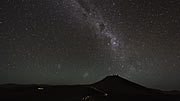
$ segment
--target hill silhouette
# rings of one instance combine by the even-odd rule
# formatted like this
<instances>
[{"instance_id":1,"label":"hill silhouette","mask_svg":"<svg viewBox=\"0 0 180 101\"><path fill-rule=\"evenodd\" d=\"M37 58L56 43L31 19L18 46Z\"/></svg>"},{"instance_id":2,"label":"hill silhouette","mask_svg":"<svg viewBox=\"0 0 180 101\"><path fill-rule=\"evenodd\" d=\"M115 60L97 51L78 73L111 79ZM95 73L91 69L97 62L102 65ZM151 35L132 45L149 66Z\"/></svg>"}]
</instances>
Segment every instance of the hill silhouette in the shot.
<instances>
[{"instance_id":1,"label":"hill silhouette","mask_svg":"<svg viewBox=\"0 0 180 101\"><path fill-rule=\"evenodd\" d=\"M120 77L121 76L115 75L111 76L108 76L102 80L91 85L93 86L100 89L114 94L114 93L118 92L118 94L127 94L138 95L136 94L146 95L150 94L150 96L153 92L153 94L157 93L155 94L159 94L163 93L159 90L156 90L148 88L145 87L130 81Z\"/></svg>"},{"instance_id":2,"label":"hill silhouette","mask_svg":"<svg viewBox=\"0 0 180 101\"><path fill-rule=\"evenodd\" d=\"M178 91L162 91L145 87L127 80L118 76L107 76L107 77L96 83L87 85L59 85L55 86L47 85L24 85L10 84L0 85L0 99L4 99L1 101L13 101L11 100L20 101L57 101L55 100L64 101L118 101L132 101L136 100L141 101L150 101L154 100L155 101L180 101L180 96Z\"/></svg>"}]
</instances>

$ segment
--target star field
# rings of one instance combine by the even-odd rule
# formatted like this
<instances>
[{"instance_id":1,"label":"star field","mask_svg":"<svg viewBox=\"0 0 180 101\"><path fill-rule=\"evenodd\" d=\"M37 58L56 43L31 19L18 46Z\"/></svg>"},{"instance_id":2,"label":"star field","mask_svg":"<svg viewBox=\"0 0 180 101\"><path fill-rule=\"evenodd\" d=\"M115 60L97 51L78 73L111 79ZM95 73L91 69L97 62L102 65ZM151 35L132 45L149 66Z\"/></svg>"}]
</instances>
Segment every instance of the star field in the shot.
<instances>
[{"instance_id":1,"label":"star field","mask_svg":"<svg viewBox=\"0 0 180 101\"><path fill-rule=\"evenodd\" d=\"M180 89L180 61L180 0L155 0L94 0L39 0L35 1L31 0L1 0L0 3L0 83L31 83L58 84L71 84L92 83L101 79L108 75L117 74L127 79L145 86L162 89Z\"/></svg>"}]
</instances>

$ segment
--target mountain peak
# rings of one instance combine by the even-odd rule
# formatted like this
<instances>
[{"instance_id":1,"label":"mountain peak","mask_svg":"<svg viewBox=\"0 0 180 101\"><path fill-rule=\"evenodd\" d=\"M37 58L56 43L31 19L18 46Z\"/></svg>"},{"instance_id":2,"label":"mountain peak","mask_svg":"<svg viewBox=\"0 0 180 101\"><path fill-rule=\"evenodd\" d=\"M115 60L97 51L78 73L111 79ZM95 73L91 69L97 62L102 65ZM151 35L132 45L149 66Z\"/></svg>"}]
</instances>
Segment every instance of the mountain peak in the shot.
<instances>
[{"instance_id":1,"label":"mountain peak","mask_svg":"<svg viewBox=\"0 0 180 101\"><path fill-rule=\"evenodd\" d=\"M101 83L105 84L112 83L110 84L115 83L119 85L119 84L123 85L121 84L127 84L125 85L130 84L136 84L126 79L121 77L118 75L108 75L110 76L106 76L105 78L98 82L96 83Z\"/></svg>"},{"instance_id":2,"label":"mountain peak","mask_svg":"<svg viewBox=\"0 0 180 101\"><path fill-rule=\"evenodd\" d=\"M110 76L106 76L103 80L122 80L129 81L123 78L118 75L108 75Z\"/></svg>"},{"instance_id":3,"label":"mountain peak","mask_svg":"<svg viewBox=\"0 0 180 101\"><path fill-rule=\"evenodd\" d=\"M115 92L117 91L123 93L141 93L145 91L149 90L149 89L145 87L130 81L121 77L117 75L111 75L106 77L100 81L93 84L92 86L93 86L100 89L105 91L108 92Z\"/></svg>"}]
</instances>

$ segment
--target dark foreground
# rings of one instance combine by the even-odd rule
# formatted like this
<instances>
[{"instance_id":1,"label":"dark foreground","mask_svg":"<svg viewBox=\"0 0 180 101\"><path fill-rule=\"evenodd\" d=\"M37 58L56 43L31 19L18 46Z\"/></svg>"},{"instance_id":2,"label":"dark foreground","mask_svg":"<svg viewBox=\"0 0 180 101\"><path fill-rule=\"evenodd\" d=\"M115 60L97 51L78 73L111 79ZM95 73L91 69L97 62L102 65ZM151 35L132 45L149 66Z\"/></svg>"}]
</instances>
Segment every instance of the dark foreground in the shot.
<instances>
[{"instance_id":1,"label":"dark foreground","mask_svg":"<svg viewBox=\"0 0 180 101\"><path fill-rule=\"evenodd\" d=\"M147 88L129 81L124 79L117 76L109 76L104 79L96 83L89 85L84 85L64 86L58 86L38 85L17 85L11 84L1 85L0 88L0 101L180 101L180 96L179 92L175 91L171 92L163 91L152 89Z\"/></svg>"}]
</instances>

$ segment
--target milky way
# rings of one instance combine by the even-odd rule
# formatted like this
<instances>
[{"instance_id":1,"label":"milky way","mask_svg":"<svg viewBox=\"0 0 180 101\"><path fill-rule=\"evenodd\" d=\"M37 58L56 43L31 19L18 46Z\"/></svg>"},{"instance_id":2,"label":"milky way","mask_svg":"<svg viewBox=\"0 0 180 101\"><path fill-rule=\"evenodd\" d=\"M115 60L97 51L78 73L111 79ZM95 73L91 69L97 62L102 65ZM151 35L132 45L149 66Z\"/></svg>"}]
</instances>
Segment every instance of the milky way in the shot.
<instances>
[{"instance_id":1,"label":"milky way","mask_svg":"<svg viewBox=\"0 0 180 101\"><path fill-rule=\"evenodd\" d=\"M118 47L121 47L119 40L112 31L111 27L108 23L108 22L104 20L101 14L95 6L90 3L90 1L76 0L72 0L68 2L73 4L71 5L75 8L73 9L77 9L77 13L79 9L79 13L80 11L82 15L77 15L75 12L75 17L76 15L78 19L79 18L88 22L90 25L95 27L96 33L97 34L101 34L108 38L110 38L110 42L107 43L108 46L109 44L113 51L116 51ZM80 17L83 16L84 18L84 19Z\"/></svg>"},{"instance_id":2,"label":"milky way","mask_svg":"<svg viewBox=\"0 0 180 101\"><path fill-rule=\"evenodd\" d=\"M125 51L128 51L128 49L124 47L124 43L122 37L121 38L122 34L119 32L117 32L111 28L111 26L110 22L104 19L99 9L94 5L93 5L91 1L87 0L83 1L84 0L71 0L69 1L68 1L74 10L73 15L74 16L82 22L82 24L88 24L89 26L90 27L94 27L91 29L94 29L97 36L99 36L99 41L101 38L102 40L101 35L110 40L105 42L106 44L110 49L109 53L110 52L111 53L112 61L114 61L118 62L118 63L120 70L124 68L121 68L125 61L128 54L125 54ZM112 70L113 66L111 66L106 69L108 70ZM119 36L120 37L117 37L118 34Z\"/></svg>"},{"instance_id":3,"label":"milky way","mask_svg":"<svg viewBox=\"0 0 180 101\"><path fill-rule=\"evenodd\" d=\"M180 89L180 61L180 1L178 0L0 0L0 79L0 83L28 83L61 84L76 84L93 83L109 75L117 74L127 79L145 86L162 89Z\"/></svg>"}]
</instances>

